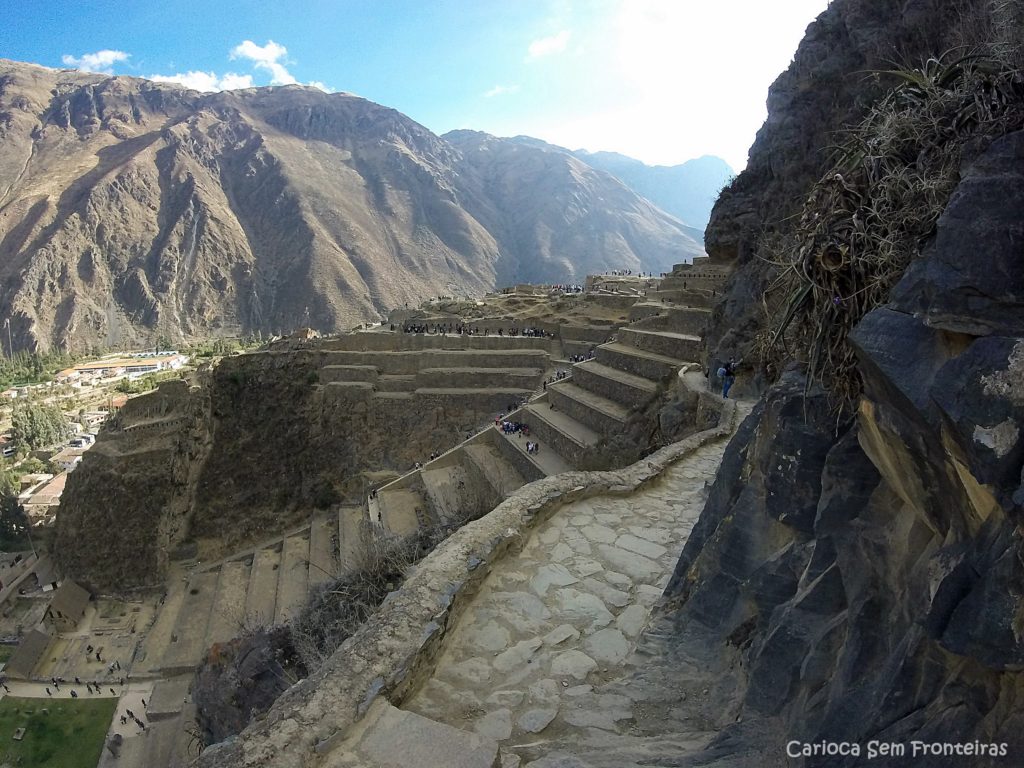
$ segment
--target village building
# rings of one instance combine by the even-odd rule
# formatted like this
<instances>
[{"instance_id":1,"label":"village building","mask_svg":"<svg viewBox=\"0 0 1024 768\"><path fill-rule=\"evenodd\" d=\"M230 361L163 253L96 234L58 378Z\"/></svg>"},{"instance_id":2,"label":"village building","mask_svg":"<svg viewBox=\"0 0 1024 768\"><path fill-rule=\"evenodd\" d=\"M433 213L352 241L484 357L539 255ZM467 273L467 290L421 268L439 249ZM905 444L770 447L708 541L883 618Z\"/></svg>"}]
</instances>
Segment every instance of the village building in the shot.
<instances>
[{"instance_id":1,"label":"village building","mask_svg":"<svg viewBox=\"0 0 1024 768\"><path fill-rule=\"evenodd\" d=\"M30 495L21 502L27 516L36 524L42 519L48 520L51 512L55 512L65 488L69 472L65 471L54 477L43 485L34 490Z\"/></svg>"},{"instance_id":2,"label":"village building","mask_svg":"<svg viewBox=\"0 0 1024 768\"><path fill-rule=\"evenodd\" d=\"M50 463L64 471L73 471L81 461L84 453L92 445L91 444L84 446L69 446L65 447L51 457Z\"/></svg>"},{"instance_id":3,"label":"village building","mask_svg":"<svg viewBox=\"0 0 1024 768\"><path fill-rule=\"evenodd\" d=\"M30 631L23 637L17 648L6 663L3 670L5 676L15 679L30 679L33 671L48 649L53 639L52 635L43 630L37 628Z\"/></svg>"}]
</instances>

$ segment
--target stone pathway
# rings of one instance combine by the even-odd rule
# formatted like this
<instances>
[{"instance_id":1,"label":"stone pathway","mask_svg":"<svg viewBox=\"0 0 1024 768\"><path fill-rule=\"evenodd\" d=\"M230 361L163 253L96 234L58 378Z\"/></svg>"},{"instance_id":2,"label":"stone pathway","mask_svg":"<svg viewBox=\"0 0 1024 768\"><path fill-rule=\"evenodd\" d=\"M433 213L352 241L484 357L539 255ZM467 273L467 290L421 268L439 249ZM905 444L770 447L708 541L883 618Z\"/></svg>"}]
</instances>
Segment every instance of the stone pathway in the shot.
<instances>
[{"instance_id":1,"label":"stone pathway","mask_svg":"<svg viewBox=\"0 0 1024 768\"><path fill-rule=\"evenodd\" d=\"M614 765L624 766L621 740L640 741L634 728L635 697L625 688L605 685L628 675L631 652L674 568L683 545L699 515L728 440L724 439L705 445L676 463L650 486L628 497L601 496L570 503L533 531L521 554L498 563L450 636L433 675L402 708L500 742L505 765L552 766L597 766L605 761L567 757L560 747L574 745L573 755L586 743L599 753L608 739L618 740L618 749L607 750ZM678 734L670 746L673 755L699 747L708 734ZM633 744L626 753L646 752L647 748Z\"/></svg>"}]
</instances>

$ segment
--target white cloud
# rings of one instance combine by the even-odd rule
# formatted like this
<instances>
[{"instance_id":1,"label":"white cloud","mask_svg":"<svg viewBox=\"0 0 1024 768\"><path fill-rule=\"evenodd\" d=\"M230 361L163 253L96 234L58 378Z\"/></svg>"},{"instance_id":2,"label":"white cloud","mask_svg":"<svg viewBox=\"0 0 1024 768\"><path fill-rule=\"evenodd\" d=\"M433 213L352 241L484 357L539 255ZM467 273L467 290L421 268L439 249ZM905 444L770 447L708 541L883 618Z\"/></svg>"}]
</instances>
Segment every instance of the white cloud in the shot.
<instances>
[{"instance_id":1,"label":"white cloud","mask_svg":"<svg viewBox=\"0 0 1024 768\"><path fill-rule=\"evenodd\" d=\"M131 54L118 50L104 49L96 52L82 54L79 58L65 53L62 57L62 62L66 65L83 71L100 73L109 75L113 74L113 64L126 61Z\"/></svg>"},{"instance_id":2,"label":"white cloud","mask_svg":"<svg viewBox=\"0 0 1024 768\"><path fill-rule=\"evenodd\" d=\"M567 47L571 34L569 30L563 30L554 35L534 40L529 44L526 61L531 61L554 54L562 53Z\"/></svg>"},{"instance_id":3,"label":"white cloud","mask_svg":"<svg viewBox=\"0 0 1024 768\"><path fill-rule=\"evenodd\" d=\"M271 85L288 85L297 83L296 78L288 71L283 62L287 61L287 48L269 39L266 45L260 46L249 40L245 40L231 51L230 55L231 59L247 59L253 62L254 67L271 73Z\"/></svg>"},{"instance_id":4,"label":"white cloud","mask_svg":"<svg viewBox=\"0 0 1024 768\"><path fill-rule=\"evenodd\" d=\"M513 85L507 86L499 84L483 93L484 98L491 98L496 96L517 93L520 89L520 85Z\"/></svg>"},{"instance_id":5,"label":"white cloud","mask_svg":"<svg viewBox=\"0 0 1024 768\"><path fill-rule=\"evenodd\" d=\"M271 85L283 85L298 84L297 80L288 70L285 65L287 53L286 47L270 40L262 47L249 40L245 40L230 51L230 60L248 60L255 69L269 72L271 76ZM206 92L232 90L255 87L253 75L229 72L219 76L216 72L189 71L172 75L152 75L150 79L159 82L168 82L177 83L198 91ZM307 84L327 93L334 91L321 81L312 81Z\"/></svg>"},{"instance_id":6,"label":"white cloud","mask_svg":"<svg viewBox=\"0 0 1024 768\"><path fill-rule=\"evenodd\" d=\"M253 87L252 75L239 75L235 73L227 73L221 77L213 72L189 71L172 75L153 75L148 78L156 82L176 83L197 91L206 92L241 89Z\"/></svg>"}]
</instances>

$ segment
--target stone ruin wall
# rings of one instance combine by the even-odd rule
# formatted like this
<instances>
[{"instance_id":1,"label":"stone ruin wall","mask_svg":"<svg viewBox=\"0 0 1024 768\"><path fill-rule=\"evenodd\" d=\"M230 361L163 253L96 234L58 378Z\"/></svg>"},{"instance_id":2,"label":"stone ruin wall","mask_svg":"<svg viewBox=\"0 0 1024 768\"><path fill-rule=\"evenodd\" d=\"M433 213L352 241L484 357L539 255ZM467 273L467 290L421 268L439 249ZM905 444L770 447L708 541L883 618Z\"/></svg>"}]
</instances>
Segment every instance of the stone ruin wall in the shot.
<instances>
[{"instance_id":1,"label":"stone ruin wall","mask_svg":"<svg viewBox=\"0 0 1024 768\"><path fill-rule=\"evenodd\" d=\"M460 356L438 349L419 361L420 353L371 355L384 367L405 365L413 378L408 392L375 392L369 368L355 372L349 383L321 383L325 363L344 352L316 348L261 352L225 358L193 388L177 381L164 384L159 390L133 399L103 433L69 483L68 499L58 516L57 546L67 573L101 590L121 590L160 583L176 548L192 537L219 543L225 551L304 522L318 506L361 501L367 490L362 471L388 469L400 472L463 441L515 401L509 393L487 387L498 380L487 370L474 375L475 392L442 388L443 372L417 369L429 357L431 368L460 367ZM548 359L547 352L524 343L522 354L510 353L509 366L535 366L536 377L519 378L524 390L537 388ZM367 334L362 338L325 341L327 347L424 344L412 337ZM472 339L489 348L497 339Z\"/></svg>"}]
</instances>

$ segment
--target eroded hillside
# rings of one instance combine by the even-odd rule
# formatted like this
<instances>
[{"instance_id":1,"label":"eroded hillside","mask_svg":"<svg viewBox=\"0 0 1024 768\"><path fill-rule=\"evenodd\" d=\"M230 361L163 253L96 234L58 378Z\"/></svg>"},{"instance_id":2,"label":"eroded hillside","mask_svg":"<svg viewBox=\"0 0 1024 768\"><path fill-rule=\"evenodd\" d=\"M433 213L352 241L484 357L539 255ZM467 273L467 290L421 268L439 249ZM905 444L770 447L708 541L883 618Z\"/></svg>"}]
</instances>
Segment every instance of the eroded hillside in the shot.
<instances>
[{"instance_id":1,"label":"eroded hillside","mask_svg":"<svg viewBox=\"0 0 1024 768\"><path fill-rule=\"evenodd\" d=\"M380 316L389 309L437 295L474 294L518 280L576 280L611 267L665 271L685 256L703 253L682 225L603 174L579 175L574 160L563 158L564 171L538 178L514 166L506 170L504 184L512 197L494 188L454 146L398 112L351 95L295 86L205 94L143 80L57 70L5 61L0 66L0 317L9 318L16 347L115 346L156 340L287 331L305 325L337 331ZM517 204L530 199L538 210L521 213Z\"/></svg>"}]
</instances>

